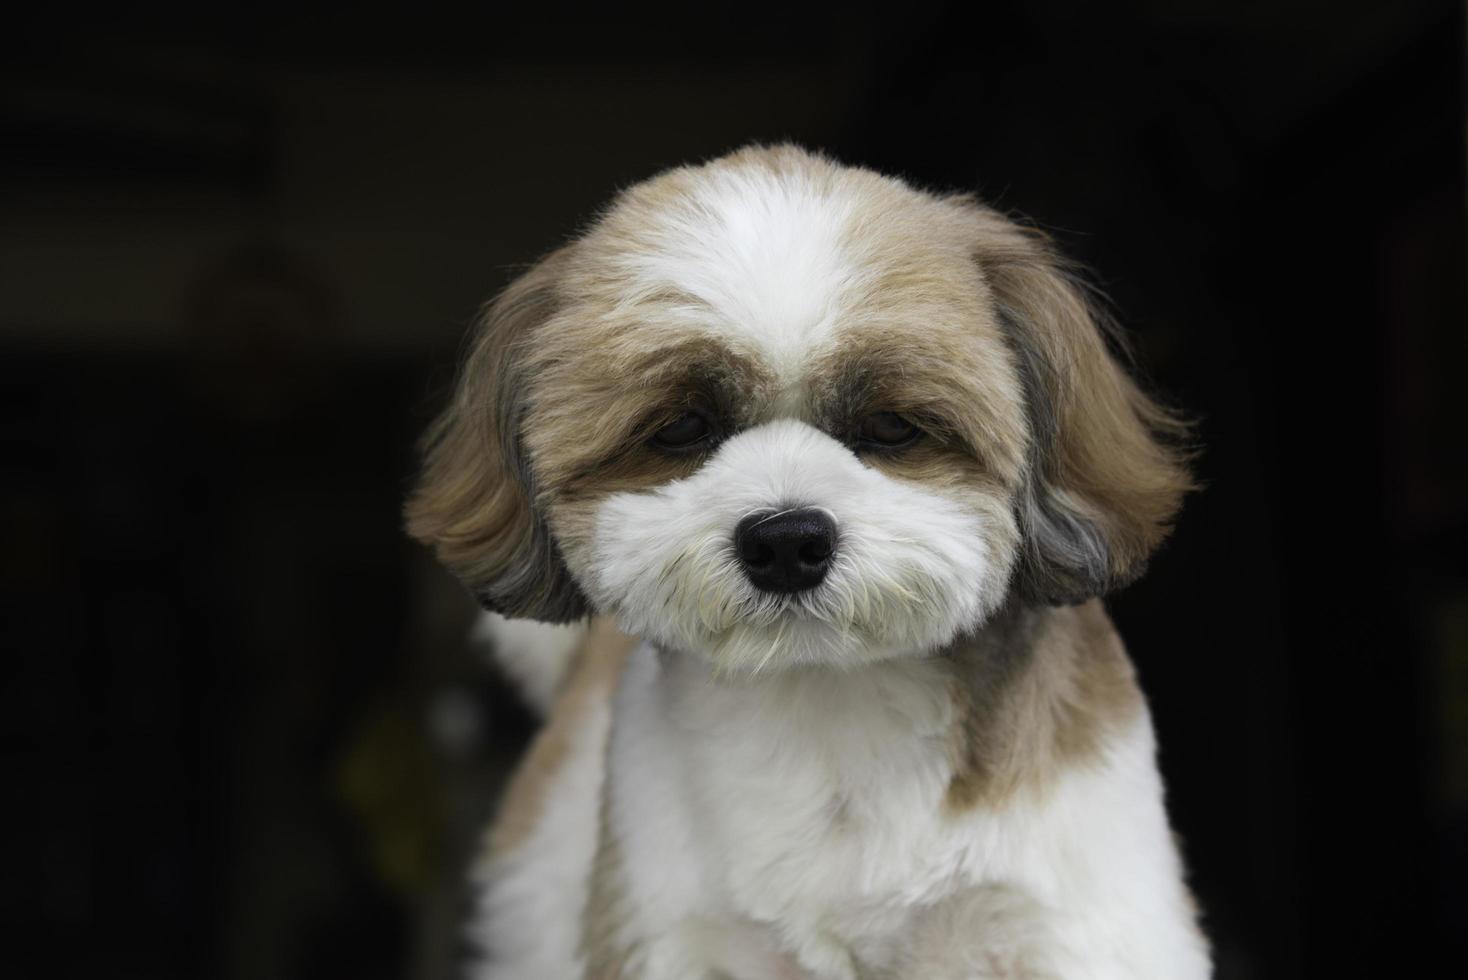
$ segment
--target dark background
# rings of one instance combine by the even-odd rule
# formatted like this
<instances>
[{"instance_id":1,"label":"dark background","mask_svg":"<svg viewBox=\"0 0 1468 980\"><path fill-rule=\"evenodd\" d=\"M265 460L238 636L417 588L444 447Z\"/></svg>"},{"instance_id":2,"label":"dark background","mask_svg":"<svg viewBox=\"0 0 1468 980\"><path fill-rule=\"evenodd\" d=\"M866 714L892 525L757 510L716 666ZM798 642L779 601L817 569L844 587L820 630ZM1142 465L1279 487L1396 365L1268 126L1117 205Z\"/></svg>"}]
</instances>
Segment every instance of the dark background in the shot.
<instances>
[{"instance_id":1,"label":"dark background","mask_svg":"<svg viewBox=\"0 0 1468 980\"><path fill-rule=\"evenodd\" d=\"M414 440L442 395L475 307L628 182L756 140L790 139L942 189L971 189L1050 228L1113 297L1154 386L1199 419L1204 482L1148 577L1112 602L1154 706L1171 804L1224 979L1425 975L1435 955L1468 953L1468 624L1463 20L1453 4L1194 0L949 6L920 1L801 14L770 3L715 3L625 14L603 23L547 2L430 13L316 13L277 3L150 16L131 7L10 10L0 41L0 639L7 669L0 695L7 791L0 972L7 976L294 978L449 977L457 952L458 872L530 721L465 640L471 605L398 528Z\"/></svg>"}]
</instances>

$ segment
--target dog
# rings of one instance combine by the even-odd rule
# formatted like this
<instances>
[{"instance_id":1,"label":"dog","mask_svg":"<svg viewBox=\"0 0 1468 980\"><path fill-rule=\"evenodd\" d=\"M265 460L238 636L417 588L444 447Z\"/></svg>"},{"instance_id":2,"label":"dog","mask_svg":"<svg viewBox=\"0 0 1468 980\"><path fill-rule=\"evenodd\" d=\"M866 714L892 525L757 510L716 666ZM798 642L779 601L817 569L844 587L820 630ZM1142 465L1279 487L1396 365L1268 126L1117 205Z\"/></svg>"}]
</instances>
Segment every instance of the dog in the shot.
<instances>
[{"instance_id":1,"label":"dog","mask_svg":"<svg viewBox=\"0 0 1468 980\"><path fill-rule=\"evenodd\" d=\"M492 613L485 629L550 716L511 785L478 870L475 977L615 980L956 978L1205 978L1211 961L1166 816L1148 707L1099 597L1134 579L1167 533L1190 483L1185 424L1141 391L1112 352L1105 315L1045 237L965 195L940 195L791 146L754 146L698 166L679 167L623 191L581 235L533 265L486 308L450 404L425 436L422 472L406 508L408 526Z\"/></svg>"}]
</instances>

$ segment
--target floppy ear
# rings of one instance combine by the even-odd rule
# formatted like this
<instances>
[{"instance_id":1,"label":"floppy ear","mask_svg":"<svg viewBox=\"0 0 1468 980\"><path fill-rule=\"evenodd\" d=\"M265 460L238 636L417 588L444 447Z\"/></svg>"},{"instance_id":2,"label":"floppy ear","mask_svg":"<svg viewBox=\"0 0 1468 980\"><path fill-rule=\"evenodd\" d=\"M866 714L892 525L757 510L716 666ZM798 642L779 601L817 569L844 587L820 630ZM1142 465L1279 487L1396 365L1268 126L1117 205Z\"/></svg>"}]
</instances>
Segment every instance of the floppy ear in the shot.
<instances>
[{"instance_id":1,"label":"floppy ear","mask_svg":"<svg viewBox=\"0 0 1468 980\"><path fill-rule=\"evenodd\" d=\"M408 534L433 548L437 557L465 583L484 607L509 616L564 623L587 614L586 600L562 560L542 515L537 510L531 474L520 448L525 382L523 367L525 344L533 342L533 330L553 315L559 302L557 285L569 252L564 248L547 257L513 283L489 305L480 320L470 353L461 369L452 400L423 437L423 470L406 506Z\"/></svg>"},{"instance_id":2,"label":"floppy ear","mask_svg":"<svg viewBox=\"0 0 1468 980\"><path fill-rule=\"evenodd\" d=\"M1110 323L1088 299L1083 285L1043 238L986 208L976 208L982 229L976 254L1023 372L1031 432L1027 480L1017 509L1024 541L1018 583L1032 599L1055 604L1082 601L1127 583L1141 573L1148 557L1167 534L1184 493L1193 487L1180 444L1187 434L1187 424L1145 395L1116 361L1107 344Z\"/></svg>"}]
</instances>

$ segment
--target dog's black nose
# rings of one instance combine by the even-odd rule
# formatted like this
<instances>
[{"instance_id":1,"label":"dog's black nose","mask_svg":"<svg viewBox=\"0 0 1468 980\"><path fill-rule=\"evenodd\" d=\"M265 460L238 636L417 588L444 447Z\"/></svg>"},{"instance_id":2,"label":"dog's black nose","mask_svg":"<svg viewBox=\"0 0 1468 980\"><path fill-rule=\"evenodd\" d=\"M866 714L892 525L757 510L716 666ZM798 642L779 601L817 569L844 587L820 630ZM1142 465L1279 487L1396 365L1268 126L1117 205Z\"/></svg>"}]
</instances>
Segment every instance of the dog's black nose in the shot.
<instances>
[{"instance_id":1,"label":"dog's black nose","mask_svg":"<svg viewBox=\"0 0 1468 980\"><path fill-rule=\"evenodd\" d=\"M735 550L747 576L756 587L764 591L780 593L795 593L813 588L821 583L826 575L834 553L837 539L835 522L824 510L803 508L770 514L757 512L742 519L734 532Z\"/></svg>"}]
</instances>

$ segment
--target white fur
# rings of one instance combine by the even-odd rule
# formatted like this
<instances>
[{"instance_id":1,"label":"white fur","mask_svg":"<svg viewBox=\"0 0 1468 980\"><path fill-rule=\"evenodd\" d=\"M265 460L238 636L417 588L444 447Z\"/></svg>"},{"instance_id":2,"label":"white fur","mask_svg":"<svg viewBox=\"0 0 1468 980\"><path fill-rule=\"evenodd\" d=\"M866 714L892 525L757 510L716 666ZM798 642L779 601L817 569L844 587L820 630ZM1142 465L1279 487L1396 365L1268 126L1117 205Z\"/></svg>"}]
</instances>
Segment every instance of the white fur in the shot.
<instances>
[{"instance_id":1,"label":"white fur","mask_svg":"<svg viewBox=\"0 0 1468 980\"><path fill-rule=\"evenodd\" d=\"M527 702L543 714L548 712L577 649L586 636L587 628L581 623L558 625L506 618L496 613L485 612L476 620L471 636L472 642L488 646L493 659L516 685Z\"/></svg>"},{"instance_id":2,"label":"white fur","mask_svg":"<svg viewBox=\"0 0 1468 980\"><path fill-rule=\"evenodd\" d=\"M1048 795L1019 799L999 810L979 808L956 822L944 814L943 797L952 774L941 742L953 709L940 660L896 660L851 671L798 670L774 677L713 680L696 659L664 655L642 647L617 696L610 757L610 829L621 842L637 916L627 936L645 950L646 978L701 977L718 968L744 978L706 938L712 921L748 935L753 922L764 931L767 950L786 949L811 978L855 978L854 960L907 977L1038 976L1183 980L1208 976L1207 953L1195 928L1162 805L1150 721L1145 714L1098 767L1068 772Z\"/></svg>"},{"instance_id":3,"label":"white fur","mask_svg":"<svg viewBox=\"0 0 1468 980\"><path fill-rule=\"evenodd\" d=\"M541 817L527 841L478 867L474 876L479 898L469 929L471 939L484 955L470 967L473 980L548 980L581 978L582 963L579 951L582 910L586 904L590 870L595 856L610 706L606 698L592 703L573 731L562 766L557 771L544 800Z\"/></svg>"},{"instance_id":4,"label":"white fur","mask_svg":"<svg viewBox=\"0 0 1468 980\"><path fill-rule=\"evenodd\" d=\"M953 709L943 661L933 658L895 660L846 671L805 667L767 676L715 679L702 662L643 646L636 651L610 708L615 720L607 747L608 705L600 704L585 720L533 838L486 873L478 939L495 954L477 968L476 980L580 978L584 968L577 951L605 763L609 831L619 840L632 912L622 939L636 951L631 975L650 980L690 980L722 971L736 980L854 980L856 960L897 977L930 980L992 977L1193 980L1210 975L1206 947L1196 929L1164 813L1150 720L1144 713L1099 766L1068 772L1051 791L955 819L944 816L943 797L952 773L943 740Z\"/></svg>"},{"instance_id":5,"label":"white fur","mask_svg":"<svg viewBox=\"0 0 1468 980\"><path fill-rule=\"evenodd\" d=\"M992 559L987 537L1004 529L987 527L983 516L944 497L889 478L862 463L848 448L816 429L796 421L784 420L753 428L727 441L695 475L649 492L612 494L600 509L595 550L586 575L597 608L616 614L624 630L679 651L706 656L724 669L757 669L801 663L834 663L846 666L862 661L930 651L977 624L1000 599L1010 568ZM792 596L774 596L755 589L739 567L732 544L733 527L747 514L801 507L825 508L836 520L839 536L834 563L819 588Z\"/></svg>"},{"instance_id":6,"label":"white fur","mask_svg":"<svg viewBox=\"0 0 1468 980\"><path fill-rule=\"evenodd\" d=\"M846 259L844 243L855 208L850 201L798 178L751 170L715 172L698 185L694 205L663 212L657 249L629 254L624 261L652 288L669 283L705 302L712 312L714 329L752 342L788 384L797 380L808 361L808 352L829 338L836 328L842 299L858 277L857 266Z\"/></svg>"}]
</instances>

